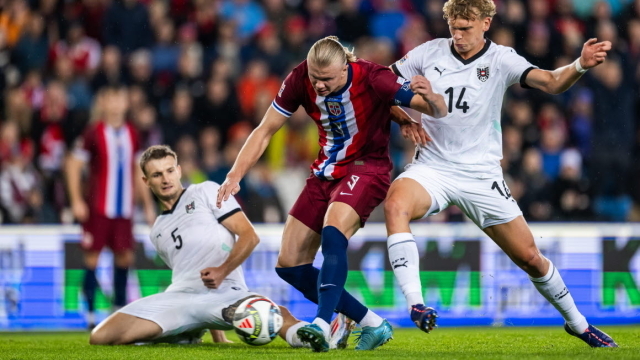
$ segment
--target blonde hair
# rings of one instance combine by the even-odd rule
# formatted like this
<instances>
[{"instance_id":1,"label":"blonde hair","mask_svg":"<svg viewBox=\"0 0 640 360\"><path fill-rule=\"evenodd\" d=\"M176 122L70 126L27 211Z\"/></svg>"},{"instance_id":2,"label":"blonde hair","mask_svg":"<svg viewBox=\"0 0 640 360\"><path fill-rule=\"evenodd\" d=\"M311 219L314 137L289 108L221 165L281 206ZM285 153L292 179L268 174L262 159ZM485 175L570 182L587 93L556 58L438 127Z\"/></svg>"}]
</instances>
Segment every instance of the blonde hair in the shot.
<instances>
[{"instance_id":1,"label":"blonde hair","mask_svg":"<svg viewBox=\"0 0 640 360\"><path fill-rule=\"evenodd\" d=\"M334 36L329 36L317 41L310 49L307 56L307 61L310 62L319 67L325 67L338 62L345 64L348 62L355 62L357 59L352 50L350 50L342 45L339 41L338 37Z\"/></svg>"},{"instance_id":2,"label":"blonde hair","mask_svg":"<svg viewBox=\"0 0 640 360\"><path fill-rule=\"evenodd\" d=\"M448 0L443 7L443 11L444 13L443 18L448 21L452 21L458 18L469 20L474 20L480 17L480 18L493 17L496 13L496 7L493 0Z\"/></svg>"}]
</instances>

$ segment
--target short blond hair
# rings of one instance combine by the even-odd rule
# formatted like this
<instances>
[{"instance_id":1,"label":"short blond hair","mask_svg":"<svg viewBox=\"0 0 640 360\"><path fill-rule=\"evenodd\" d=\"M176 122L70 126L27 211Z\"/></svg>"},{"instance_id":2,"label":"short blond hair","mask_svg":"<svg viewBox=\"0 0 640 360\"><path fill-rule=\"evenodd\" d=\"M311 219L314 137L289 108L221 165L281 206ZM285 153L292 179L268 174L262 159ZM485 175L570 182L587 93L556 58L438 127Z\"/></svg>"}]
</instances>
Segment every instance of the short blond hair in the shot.
<instances>
[{"instance_id":1,"label":"short blond hair","mask_svg":"<svg viewBox=\"0 0 640 360\"><path fill-rule=\"evenodd\" d=\"M168 156L172 156L177 162L177 154L167 145L153 145L144 151L141 157L140 162L140 167L144 175L146 176L146 165L149 161L159 159L163 159Z\"/></svg>"},{"instance_id":2,"label":"short blond hair","mask_svg":"<svg viewBox=\"0 0 640 360\"><path fill-rule=\"evenodd\" d=\"M326 67L339 62L346 65L349 62L355 62L357 59L352 50L350 50L342 45L339 41L338 37L334 36L329 36L317 41L310 49L307 56L307 61L319 67Z\"/></svg>"},{"instance_id":3,"label":"short blond hair","mask_svg":"<svg viewBox=\"0 0 640 360\"><path fill-rule=\"evenodd\" d=\"M469 20L474 20L479 17L484 18L488 17L492 18L496 13L496 7L493 0L449 0L444 4L443 9L444 14L443 18L448 21L452 21L458 18Z\"/></svg>"}]
</instances>

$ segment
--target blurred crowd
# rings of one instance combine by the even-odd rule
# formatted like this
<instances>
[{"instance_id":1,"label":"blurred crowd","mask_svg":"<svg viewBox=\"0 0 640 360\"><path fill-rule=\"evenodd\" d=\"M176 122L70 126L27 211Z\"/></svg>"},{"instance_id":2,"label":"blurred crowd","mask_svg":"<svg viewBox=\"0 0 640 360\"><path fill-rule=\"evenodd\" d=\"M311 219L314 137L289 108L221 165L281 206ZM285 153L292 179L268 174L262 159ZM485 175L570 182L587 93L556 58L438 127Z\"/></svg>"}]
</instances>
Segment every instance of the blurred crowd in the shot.
<instances>
[{"instance_id":1,"label":"blurred crowd","mask_svg":"<svg viewBox=\"0 0 640 360\"><path fill-rule=\"evenodd\" d=\"M95 99L106 84L126 84L129 94L129 119L139 131L142 147L165 142L177 151L185 183L196 183L209 179L221 183L245 140L270 105L287 73L305 57L311 43L327 35L336 35L362 58L388 66L414 47L433 38L450 36L442 14L442 0L7 0L0 0L0 172L0 205L3 223L72 223L64 180L64 158L90 123L100 119L99 103ZM613 42L607 62L586 74L571 90L555 97L513 85L505 97L502 122L504 154L503 168L511 190L529 221L639 221L640 180L640 0L495 0L498 11L488 36L496 43L512 47L539 68L553 69L570 63L578 57L583 43L590 37ZM281 222L299 193L318 150L316 126L299 110L273 138L265 155L244 180L239 198L251 220L258 222ZM404 140L394 126L391 153L397 175L411 158L413 145ZM426 221L463 221L463 217L456 208ZM371 220L382 220L381 213L374 213Z\"/></svg>"}]
</instances>

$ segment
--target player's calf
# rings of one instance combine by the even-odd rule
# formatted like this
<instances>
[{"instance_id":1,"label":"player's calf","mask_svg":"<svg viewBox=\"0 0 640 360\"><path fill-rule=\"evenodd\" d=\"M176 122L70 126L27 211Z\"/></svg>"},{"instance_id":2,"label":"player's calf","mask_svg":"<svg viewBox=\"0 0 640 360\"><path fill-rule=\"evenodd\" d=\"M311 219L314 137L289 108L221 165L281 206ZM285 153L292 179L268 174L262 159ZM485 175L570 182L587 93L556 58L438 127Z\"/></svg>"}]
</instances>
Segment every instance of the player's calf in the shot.
<instances>
[{"instance_id":1,"label":"player's calf","mask_svg":"<svg viewBox=\"0 0 640 360\"><path fill-rule=\"evenodd\" d=\"M162 334L162 328L154 322L136 317L131 315L118 312L113 314L100 324L92 331L89 341L91 345L119 345L151 340Z\"/></svg>"}]
</instances>

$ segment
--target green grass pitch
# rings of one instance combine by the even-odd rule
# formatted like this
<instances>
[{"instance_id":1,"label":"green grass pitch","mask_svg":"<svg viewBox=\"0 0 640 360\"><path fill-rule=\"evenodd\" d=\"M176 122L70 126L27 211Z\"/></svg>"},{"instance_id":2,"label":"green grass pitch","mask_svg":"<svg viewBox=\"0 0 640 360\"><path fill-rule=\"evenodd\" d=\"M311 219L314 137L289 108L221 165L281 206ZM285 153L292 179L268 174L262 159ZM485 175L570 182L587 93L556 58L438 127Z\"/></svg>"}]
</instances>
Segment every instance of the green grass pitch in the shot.
<instances>
[{"instance_id":1,"label":"green grass pitch","mask_svg":"<svg viewBox=\"0 0 640 360\"><path fill-rule=\"evenodd\" d=\"M233 332L228 332L227 336L234 344L214 344L207 333L204 343L197 345L96 346L88 346L88 332L47 333L25 332L18 333L0 332L0 359L12 360L16 359L88 359L93 360L106 359L165 360L228 359L313 359L317 358L336 359L383 358L404 359L515 359L519 360L538 359L640 359L640 326L604 326L600 328L610 334L621 347L617 349L592 349L577 339L567 335L561 327L535 327L529 328L513 327L491 328L441 328L430 334L425 334L416 329L396 329L393 341L374 351L358 352L353 351L353 335L348 349L321 354L313 353L307 349L291 349L281 338L263 347L252 347L241 343Z\"/></svg>"}]
</instances>

